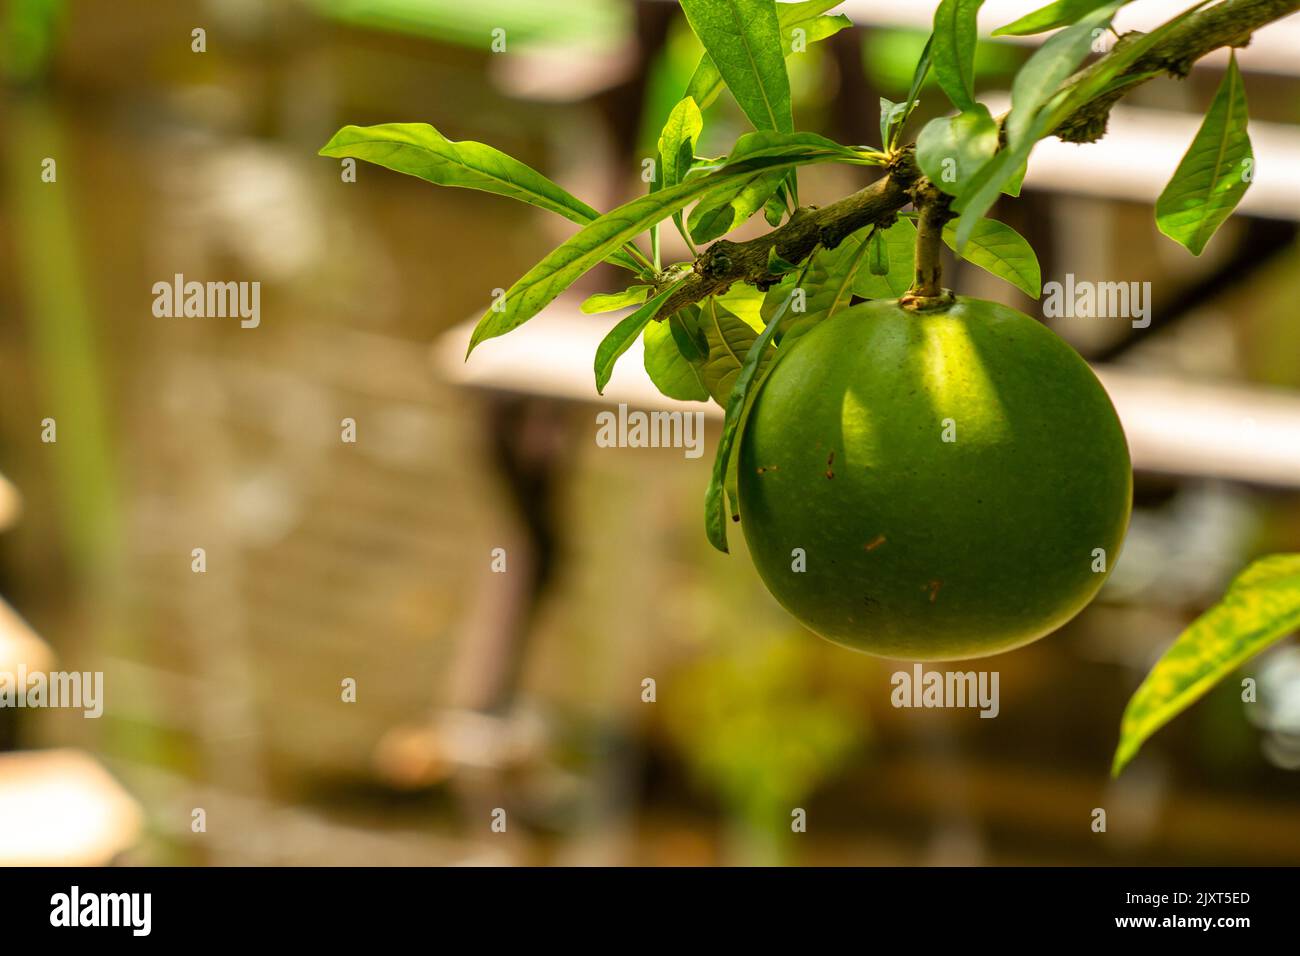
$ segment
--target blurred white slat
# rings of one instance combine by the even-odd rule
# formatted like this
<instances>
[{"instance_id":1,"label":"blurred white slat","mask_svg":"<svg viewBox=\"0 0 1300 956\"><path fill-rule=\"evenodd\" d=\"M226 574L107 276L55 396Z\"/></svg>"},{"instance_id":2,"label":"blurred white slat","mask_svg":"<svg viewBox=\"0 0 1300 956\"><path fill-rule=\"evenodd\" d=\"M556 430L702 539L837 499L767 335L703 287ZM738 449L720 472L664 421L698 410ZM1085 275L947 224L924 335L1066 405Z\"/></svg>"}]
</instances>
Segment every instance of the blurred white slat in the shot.
<instances>
[{"instance_id":1,"label":"blurred white slat","mask_svg":"<svg viewBox=\"0 0 1300 956\"><path fill-rule=\"evenodd\" d=\"M1201 117L1189 114L1120 105L1112 109L1106 135L1095 143L1078 144L1047 138L1035 147L1025 180L1026 188L1154 204L1195 136ZM1237 208L1238 212L1265 218L1300 221L1300 127L1251 120L1249 130L1255 158L1251 183ZM984 98L995 114L1010 106L1007 93Z\"/></svg>"},{"instance_id":2,"label":"blurred white slat","mask_svg":"<svg viewBox=\"0 0 1300 956\"><path fill-rule=\"evenodd\" d=\"M1249 46L1238 50L1238 61L1242 71L1300 77L1300 14L1293 14L1257 30ZM875 0L847 0L832 12L845 13L858 26L931 28L938 0L891 0L887 4ZM1150 31L1190 7L1190 0L1142 0L1122 8L1114 18L1114 28L1121 33L1132 30ZM977 15L981 34L986 35L1047 4L1041 0L986 0ZM1216 51L1196 63L1199 68L1222 68L1227 62L1227 51ZM1044 33L1026 37L998 37L997 41L1037 45L1053 34Z\"/></svg>"},{"instance_id":3,"label":"blurred white slat","mask_svg":"<svg viewBox=\"0 0 1300 956\"><path fill-rule=\"evenodd\" d=\"M1114 402L1126 429L1135 469L1195 477L1213 477L1288 488L1300 488L1300 394L1249 386L1206 384L1109 366L1096 369ZM577 309L578 297L564 296L524 326L479 346L467 362L463 359L474 321L452 328L434 344L433 359L438 373L451 383L475 389L506 392L612 407L623 401L632 408L701 411L714 420L722 416L714 403L675 402L660 395L644 371L639 342L622 357L603 396L596 395L590 362L598 343L623 313L606 316L582 316Z\"/></svg>"}]
</instances>

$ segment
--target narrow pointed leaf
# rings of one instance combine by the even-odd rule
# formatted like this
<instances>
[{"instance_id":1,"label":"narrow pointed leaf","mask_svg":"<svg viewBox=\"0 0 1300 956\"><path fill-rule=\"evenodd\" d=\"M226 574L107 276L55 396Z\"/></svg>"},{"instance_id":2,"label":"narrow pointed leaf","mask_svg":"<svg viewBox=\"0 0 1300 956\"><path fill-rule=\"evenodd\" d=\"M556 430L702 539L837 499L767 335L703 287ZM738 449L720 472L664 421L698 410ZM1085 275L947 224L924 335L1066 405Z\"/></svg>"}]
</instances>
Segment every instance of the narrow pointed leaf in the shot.
<instances>
[{"instance_id":1,"label":"narrow pointed leaf","mask_svg":"<svg viewBox=\"0 0 1300 956\"><path fill-rule=\"evenodd\" d=\"M596 314L614 311L644 303L654 288L649 285L634 285L621 292L613 293L599 293L589 296L580 306L580 311L586 314Z\"/></svg>"},{"instance_id":2,"label":"narrow pointed leaf","mask_svg":"<svg viewBox=\"0 0 1300 956\"><path fill-rule=\"evenodd\" d=\"M916 105L922 87L932 67L932 50L934 38L933 32L926 42L915 66L912 80L907 99L904 104L901 117L888 136L881 143L891 148L895 145L903 127Z\"/></svg>"},{"instance_id":3,"label":"narrow pointed leaf","mask_svg":"<svg viewBox=\"0 0 1300 956\"><path fill-rule=\"evenodd\" d=\"M757 173L749 179L705 197L691 213L689 219L689 231L695 243L705 243L724 235L742 224L768 204L782 187L786 175L783 171Z\"/></svg>"},{"instance_id":4,"label":"narrow pointed leaf","mask_svg":"<svg viewBox=\"0 0 1300 956\"><path fill-rule=\"evenodd\" d=\"M703 120L698 105L688 96L680 101L671 112L658 139L658 149L662 159L660 168L663 186L673 186L684 180L693 162L694 149L703 127ZM683 147L689 147L685 157L686 163L682 164Z\"/></svg>"},{"instance_id":5,"label":"narrow pointed leaf","mask_svg":"<svg viewBox=\"0 0 1300 956\"><path fill-rule=\"evenodd\" d=\"M694 163L694 150L703 127L703 119L698 106L692 98L687 95L671 111L658 140L659 166L659 175L656 180L657 188L671 187L685 180ZM678 229L684 233L684 225L680 211L673 214L673 219Z\"/></svg>"},{"instance_id":6,"label":"narrow pointed leaf","mask_svg":"<svg viewBox=\"0 0 1300 956\"><path fill-rule=\"evenodd\" d=\"M907 103L896 103L884 97L880 97L880 120L881 142L885 147L890 143L893 128L901 124L906 117L908 107Z\"/></svg>"},{"instance_id":7,"label":"narrow pointed leaf","mask_svg":"<svg viewBox=\"0 0 1300 956\"><path fill-rule=\"evenodd\" d=\"M1005 124L1008 144L1014 147L1021 144L1033 126L1041 107L1058 93L1063 83L1075 71L1092 49L1095 30L1105 27L1125 0L1112 0L1082 17L1078 22L1048 38L1020 69L1013 80L1011 94L1011 110Z\"/></svg>"},{"instance_id":8,"label":"narrow pointed leaf","mask_svg":"<svg viewBox=\"0 0 1300 956\"><path fill-rule=\"evenodd\" d=\"M973 96L974 58L977 41L977 13L984 0L941 0L934 14L932 39L930 45L930 55L935 76L950 101L961 111L971 110L975 105Z\"/></svg>"},{"instance_id":9,"label":"narrow pointed leaf","mask_svg":"<svg viewBox=\"0 0 1300 956\"><path fill-rule=\"evenodd\" d=\"M755 386L770 363L770 344L776 328L786 312L783 307L775 313L762 332L755 339L745 355L725 405L726 413L713 468L712 476L706 495L706 532L711 545L726 554L729 550L726 531L727 516L726 493L733 449L736 444L750 399L756 392Z\"/></svg>"},{"instance_id":10,"label":"narrow pointed leaf","mask_svg":"<svg viewBox=\"0 0 1300 956\"><path fill-rule=\"evenodd\" d=\"M1148 738L1250 658L1300 628L1300 554L1274 555L1254 562L1232 582L1222 600L1191 624L1156 664L1131 699L1124 712L1112 772L1117 776Z\"/></svg>"},{"instance_id":11,"label":"narrow pointed leaf","mask_svg":"<svg viewBox=\"0 0 1300 956\"><path fill-rule=\"evenodd\" d=\"M1155 204L1156 222L1161 232L1183 245L1195 255L1200 255L1210 238L1235 208L1249 186L1254 160L1247 128L1247 103L1234 52L1212 103L1192 143Z\"/></svg>"},{"instance_id":12,"label":"narrow pointed leaf","mask_svg":"<svg viewBox=\"0 0 1300 956\"><path fill-rule=\"evenodd\" d=\"M1036 142L1051 133L1075 111L1119 82L1120 75L1153 47L1177 31L1211 0L1199 0L1194 5L1147 34L1128 33L1125 44L1117 45L1100 61L1097 69L1088 71L1082 79L1053 96L1033 117L1018 143L1011 142L976 172L963 194L952 206L962 214L956 234L957 249L961 249L974 226L1005 190L1016 194L1028 159ZM1089 18L1095 17L1108 6L1089 14ZM1050 38L1049 43L1070 30L1066 30ZM1013 114L1016 101L1013 91Z\"/></svg>"},{"instance_id":13,"label":"narrow pointed leaf","mask_svg":"<svg viewBox=\"0 0 1300 956\"><path fill-rule=\"evenodd\" d=\"M598 393L602 393L611 376L617 360L655 317L666 301L682 280L681 279L655 296L617 324L599 344L594 363L596 386Z\"/></svg>"},{"instance_id":14,"label":"narrow pointed leaf","mask_svg":"<svg viewBox=\"0 0 1300 956\"><path fill-rule=\"evenodd\" d=\"M516 199L558 214L583 226L598 218L598 212L528 165L488 145L471 141L450 141L431 125L419 123L391 123L365 127L350 125L339 130L319 152L321 156L357 158L440 185L476 189ZM627 254L616 249L609 254L612 262L639 273L643 267Z\"/></svg>"},{"instance_id":15,"label":"narrow pointed leaf","mask_svg":"<svg viewBox=\"0 0 1300 956\"><path fill-rule=\"evenodd\" d=\"M494 307L486 312L471 335L470 351L484 340L507 333L534 316L582 275L623 244L709 192L752 177L757 170L791 169L801 165L835 161L869 165L875 163L874 154L863 153L810 133L789 134L758 132L742 136L723 168L633 200L598 218L551 252L507 290L499 311Z\"/></svg>"},{"instance_id":16,"label":"narrow pointed leaf","mask_svg":"<svg viewBox=\"0 0 1300 956\"><path fill-rule=\"evenodd\" d=\"M1026 36L1053 30L1073 23L1104 4L1104 0L1057 0L1051 3L993 31L992 36Z\"/></svg>"},{"instance_id":17,"label":"narrow pointed leaf","mask_svg":"<svg viewBox=\"0 0 1300 956\"><path fill-rule=\"evenodd\" d=\"M790 89L784 60L785 56L776 6L771 0L681 0L681 5L692 28L711 57L719 73L746 115L757 130L793 131Z\"/></svg>"},{"instance_id":18,"label":"narrow pointed leaf","mask_svg":"<svg viewBox=\"0 0 1300 956\"><path fill-rule=\"evenodd\" d=\"M844 0L806 0L799 3L780 3L776 5L783 55L787 57L795 51L795 30L803 30L803 41L810 44L829 37L852 24L844 15L824 15L826 11L840 4ZM694 99L701 110L710 106L726 86L710 54L706 52L689 81L686 94Z\"/></svg>"}]
</instances>

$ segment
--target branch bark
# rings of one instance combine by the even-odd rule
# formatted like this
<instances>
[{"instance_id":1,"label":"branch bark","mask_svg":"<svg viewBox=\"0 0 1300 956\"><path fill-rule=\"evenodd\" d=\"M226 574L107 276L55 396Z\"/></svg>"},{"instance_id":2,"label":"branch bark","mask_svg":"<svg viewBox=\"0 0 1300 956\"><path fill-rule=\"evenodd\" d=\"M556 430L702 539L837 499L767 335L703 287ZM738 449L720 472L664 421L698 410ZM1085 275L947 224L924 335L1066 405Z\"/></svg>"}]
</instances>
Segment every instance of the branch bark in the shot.
<instances>
[{"instance_id":1,"label":"branch bark","mask_svg":"<svg viewBox=\"0 0 1300 956\"><path fill-rule=\"evenodd\" d=\"M841 200L821 208L803 207L784 225L763 236L740 243L719 239L698 256L693 270L658 312L661 318L725 290L739 280L764 289L780 279L768 272L769 251L774 247L784 261L799 265L818 247L833 248L854 231L873 224L888 227L911 200L917 189L928 185L916 165L912 146L899 150L882 178ZM1053 134L1069 142L1091 142L1104 135L1109 111L1116 101L1157 72L1185 77L1195 61L1218 48L1247 46L1255 29L1300 10L1300 0L1222 0L1195 15L1125 71L1132 79L1080 108L1059 126ZM1069 82L1077 82L1103 67L1105 55L1077 72Z\"/></svg>"},{"instance_id":2,"label":"branch bark","mask_svg":"<svg viewBox=\"0 0 1300 956\"><path fill-rule=\"evenodd\" d=\"M1221 47L1243 47L1249 45L1254 30L1300 10L1300 0L1224 0L1195 14L1165 40L1146 53L1120 75L1132 81L1120 84L1107 94L1094 100L1078 110L1055 130L1056 137L1068 142L1092 142L1104 136L1110 108L1124 95L1158 72L1181 78L1188 74L1196 60ZM1085 79L1104 68L1105 56L1079 70L1066 85ZM1120 43L1127 37L1136 36L1136 32L1121 36Z\"/></svg>"},{"instance_id":3,"label":"branch bark","mask_svg":"<svg viewBox=\"0 0 1300 956\"><path fill-rule=\"evenodd\" d=\"M834 248L847 236L865 226L873 224L888 226L895 221L897 214L910 200L909 189L921 176L909 149L894 160L885 176L853 194L822 208L802 207L782 226L765 235L740 243L719 239L709 246L695 262L694 271L665 302L659 313L663 317L709 296L722 293L735 282L742 281L764 289L781 278L768 273L769 252L774 246L778 256L790 263L801 264L817 247Z\"/></svg>"}]
</instances>

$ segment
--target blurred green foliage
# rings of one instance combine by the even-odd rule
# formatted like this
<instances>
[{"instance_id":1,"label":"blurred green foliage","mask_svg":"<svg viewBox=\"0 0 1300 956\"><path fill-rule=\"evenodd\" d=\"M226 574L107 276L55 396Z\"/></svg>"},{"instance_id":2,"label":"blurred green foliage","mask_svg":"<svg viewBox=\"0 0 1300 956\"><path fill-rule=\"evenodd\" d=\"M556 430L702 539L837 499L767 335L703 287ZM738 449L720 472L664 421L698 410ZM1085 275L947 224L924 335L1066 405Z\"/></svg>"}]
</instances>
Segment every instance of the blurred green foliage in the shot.
<instances>
[{"instance_id":1,"label":"blurred green foliage","mask_svg":"<svg viewBox=\"0 0 1300 956\"><path fill-rule=\"evenodd\" d=\"M792 830L792 810L849 763L866 741L868 730L860 699L861 682L852 679L858 668L834 669L824 667L818 644L803 633L753 637L710 651L685 667L674 679L672 693L661 696L669 728L690 767L695 780L720 799L730 818L744 830L743 862L774 862L784 856Z\"/></svg>"},{"instance_id":2,"label":"blurred green foliage","mask_svg":"<svg viewBox=\"0 0 1300 956\"><path fill-rule=\"evenodd\" d=\"M532 44L563 43L603 49L627 39L631 25L631 6L618 0L476 0L472 4L457 0L307 0L319 14L354 25L409 34L485 49L495 29L505 29L507 43Z\"/></svg>"},{"instance_id":3,"label":"blurred green foliage","mask_svg":"<svg viewBox=\"0 0 1300 956\"><path fill-rule=\"evenodd\" d=\"M51 57L58 28L64 9L63 0L7 0L0 16L0 69L8 81L29 81L40 75Z\"/></svg>"}]
</instances>

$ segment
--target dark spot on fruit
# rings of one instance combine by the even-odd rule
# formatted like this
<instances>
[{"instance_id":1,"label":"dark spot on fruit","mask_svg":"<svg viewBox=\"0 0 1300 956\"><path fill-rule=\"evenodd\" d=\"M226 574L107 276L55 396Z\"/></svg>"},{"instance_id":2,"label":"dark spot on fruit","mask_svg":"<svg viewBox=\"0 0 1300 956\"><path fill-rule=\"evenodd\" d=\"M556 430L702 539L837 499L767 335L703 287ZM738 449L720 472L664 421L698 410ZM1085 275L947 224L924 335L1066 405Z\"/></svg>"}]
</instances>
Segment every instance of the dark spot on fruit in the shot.
<instances>
[{"instance_id":1,"label":"dark spot on fruit","mask_svg":"<svg viewBox=\"0 0 1300 956\"><path fill-rule=\"evenodd\" d=\"M936 600L943 583L941 580L932 580L921 589L929 589L929 602L933 604Z\"/></svg>"}]
</instances>

